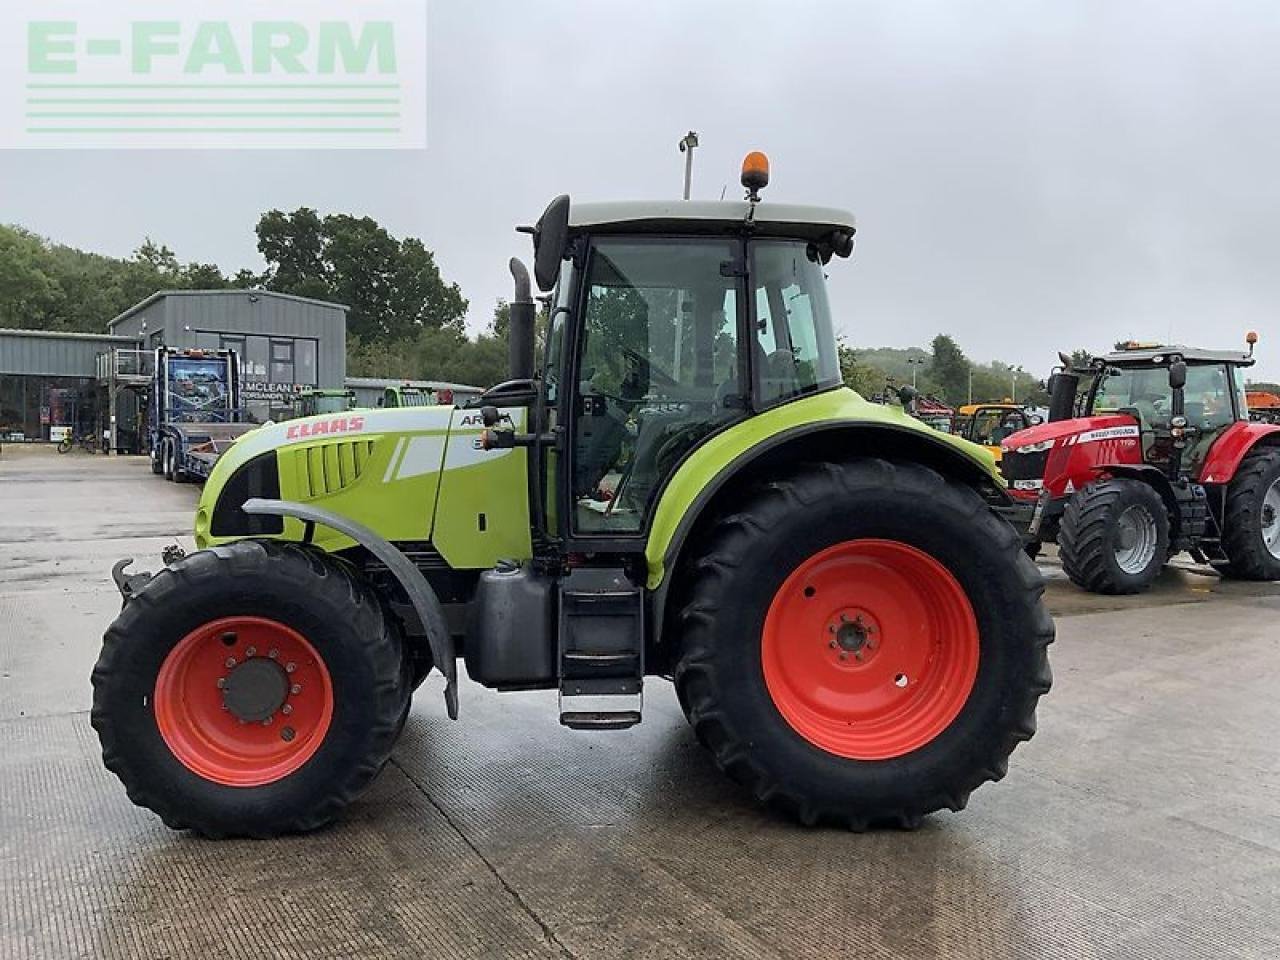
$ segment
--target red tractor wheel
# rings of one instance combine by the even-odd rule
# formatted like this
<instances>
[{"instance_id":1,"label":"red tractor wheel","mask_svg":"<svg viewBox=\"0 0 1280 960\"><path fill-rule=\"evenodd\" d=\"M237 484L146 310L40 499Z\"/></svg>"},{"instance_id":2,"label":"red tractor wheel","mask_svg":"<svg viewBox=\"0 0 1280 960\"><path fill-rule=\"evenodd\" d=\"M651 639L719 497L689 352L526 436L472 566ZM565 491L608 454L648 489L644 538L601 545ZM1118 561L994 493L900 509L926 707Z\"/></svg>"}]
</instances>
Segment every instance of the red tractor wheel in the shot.
<instances>
[{"instance_id":1,"label":"red tractor wheel","mask_svg":"<svg viewBox=\"0 0 1280 960\"><path fill-rule=\"evenodd\" d=\"M829 819L858 828L885 822L909 826L939 808L960 809L976 786L1003 775L1010 751L1034 732L1034 707L1051 682L1045 649L1053 638L1053 625L1041 603L1042 579L1014 533L971 489L918 465L865 459L842 464L807 467L759 487L705 533L705 548L681 567L686 590L681 606L675 680L686 715L720 767L763 799L782 807L807 824Z\"/></svg>"},{"instance_id":2,"label":"red tractor wheel","mask_svg":"<svg viewBox=\"0 0 1280 960\"><path fill-rule=\"evenodd\" d=\"M268 836L311 829L331 821L371 782L386 761L404 720L411 688L399 637L372 591L338 563L298 545L248 540L192 554L162 571L128 602L108 631L93 675L94 697L91 720L101 739L105 765L121 779L132 801L156 811L169 826L215 836Z\"/></svg>"},{"instance_id":3,"label":"red tractor wheel","mask_svg":"<svg viewBox=\"0 0 1280 960\"><path fill-rule=\"evenodd\" d=\"M960 582L934 558L903 542L869 539L846 541L819 552L799 566L778 589L765 620L762 658L766 686L780 713L802 737L824 750L850 759L879 760L905 755L936 738L958 715L973 688L979 657L979 633L973 610Z\"/></svg>"},{"instance_id":4,"label":"red tractor wheel","mask_svg":"<svg viewBox=\"0 0 1280 960\"><path fill-rule=\"evenodd\" d=\"M334 709L333 685L326 664L314 647L298 632L277 621L259 617L232 616L215 619L192 630L171 650L162 664L155 683L154 705L157 728L175 757L192 772L215 783L245 787L260 786L280 780L297 771L316 753L328 732Z\"/></svg>"}]
</instances>

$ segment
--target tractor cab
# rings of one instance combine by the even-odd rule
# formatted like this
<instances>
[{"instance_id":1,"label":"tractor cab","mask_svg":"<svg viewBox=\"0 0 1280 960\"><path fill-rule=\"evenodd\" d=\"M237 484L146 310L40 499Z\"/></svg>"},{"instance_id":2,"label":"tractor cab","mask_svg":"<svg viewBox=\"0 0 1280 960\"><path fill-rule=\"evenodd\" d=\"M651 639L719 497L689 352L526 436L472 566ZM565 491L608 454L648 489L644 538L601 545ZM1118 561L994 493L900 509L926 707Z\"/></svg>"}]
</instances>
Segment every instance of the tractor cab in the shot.
<instances>
[{"instance_id":1,"label":"tractor cab","mask_svg":"<svg viewBox=\"0 0 1280 960\"><path fill-rule=\"evenodd\" d=\"M1074 368L1063 354L1064 368L1051 377L1051 422L1019 432L1003 441L1002 469L1015 497L1034 509L1028 527L1031 540L1059 542L1068 573L1083 584L1106 592L1131 592L1146 587L1170 553L1185 550L1222 568L1264 579L1280 578L1280 487L1262 497L1250 522L1259 529L1266 555L1258 554L1252 539L1239 535L1240 551L1248 541L1250 557L1233 556L1230 505L1233 481L1250 456L1280 449L1277 427L1250 422L1241 370L1252 365L1256 334L1249 333L1247 353L1128 342L1084 368ZM1091 557L1076 563L1076 543L1085 532L1077 529L1084 503L1102 489L1136 491L1147 493L1148 504L1131 504L1119 536L1134 549L1119 552L1128 559L1104 571L1115 557L1095 543L1105 533L1100 525L1087 543Z\"/></svg>"},{"instance_id":2,"label":"tractor cab","mask_svg":"<svg viewBox=\"0 0 1280 960\"><path fill-rule=\"evenodd\" d=\"M435 405L435 399L428 389L407 383L385 387L382 397L378 401L378 407L383 408L426 407Z\"/></svg>"},{"instance_id":3,"label":"tractor cab","mask_svg":"<svg viewBox=\"0 0 1280 960\"><path fill-rule=\"evenodd\" d=\"M1008 437L1041 422L1041 418L1020 405L1011 402L969 404L961 406L957 413L956 431L967 440L985 447L1000 461L1002 453L1001 444Z\"/></svg>"},{"instance_id":4,"label":"tractor cab","mask_svg":"<svg viewBox=\"0 0 1280 960\"><path fill-rule=\"evenodd\" d=\"M355 394L353 390L306 388L298 392L298 415L304 417L345 412L354 408Z\"/></svg>"}]
</instances>

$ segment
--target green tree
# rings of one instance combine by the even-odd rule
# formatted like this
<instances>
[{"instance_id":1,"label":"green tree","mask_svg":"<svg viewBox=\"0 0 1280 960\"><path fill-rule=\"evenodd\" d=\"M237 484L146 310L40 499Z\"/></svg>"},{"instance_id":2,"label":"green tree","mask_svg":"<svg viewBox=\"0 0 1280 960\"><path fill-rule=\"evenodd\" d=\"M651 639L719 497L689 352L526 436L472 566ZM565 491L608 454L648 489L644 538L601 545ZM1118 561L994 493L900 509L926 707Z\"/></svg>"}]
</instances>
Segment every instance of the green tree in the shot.
<instances>
[{"instance_id":1,"label":"green tree","mask_svg":"<svg viewBox=\"0 0 1280 960\"><path fill-rule=\"evenodd\" d=\"M931 379L937 384L940 395L951 405L959 405L967 401L969 383L970 363L956 342L948 335L940 334L932 340L932 360L929 370Z\"/></svg>"},{"instance_id":2,"label":"green tree","mask_svg":"<svg viewBox=\"0 0 1280 960\"><path fill-rule=\"evenodd\" d=\"M257 225L258 249L269 265L261 280L266 289L343 303L349 307L348 332L363 343L411 340L420 329L450 326L460 329L468 304L457 285L444 282L431 252L417 238L398 240L371 218L339 214L321 217L314 209L304 207L288 214L275 209L262 215Z\"/></svg>"},{"instance_id":3,"label":"green tree","mask_svg":"<svg viewBox=\"0 0 1280 960\"><path fill-rule=\"evenodd\" d=\"M841 343L838 348L839 362L844 383L865 398L871 398L884 392L888 379L887 374L877 366L859 360L859 352Z\"/></svg>"}]
</instances>

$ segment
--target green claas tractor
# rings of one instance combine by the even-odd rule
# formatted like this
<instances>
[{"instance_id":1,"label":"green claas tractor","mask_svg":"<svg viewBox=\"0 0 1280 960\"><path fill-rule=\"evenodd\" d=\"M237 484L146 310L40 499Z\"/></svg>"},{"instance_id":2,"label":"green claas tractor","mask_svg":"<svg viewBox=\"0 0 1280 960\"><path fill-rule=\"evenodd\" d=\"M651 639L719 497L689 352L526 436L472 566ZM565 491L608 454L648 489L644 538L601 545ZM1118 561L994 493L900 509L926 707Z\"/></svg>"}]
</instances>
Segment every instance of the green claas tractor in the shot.
<instances>
[{"instance_id":1,"label":"green claas tractor","mask_svg":"<svg viewBox=\"0 0 1280 960\"><path fill-rule=\"evenodd\" d=\"M345 389L304 388L299 391L297 397L298 401L297 408L300 416L309 417L325 414L345 412L353 408L355 400L355 391Z\"/></svg>"},{"instance_id":2,"label":"green claas tractor","mask_svg":"<svg viewBox=\"0 0 1280 960\"><path fill-rule=\"evenodd\" d=\"M851 255L855 221L845 211L759 202L768 167L757 154L743 167L744 201L575 204L559 196L532 229L536 284L552 296L541 364L535 364L534 307L527 270L512 260L511 377L473 405L352 411L264 426L245 436L219 460L197 506L194 554L171 553L155 576L114 571L125 601L95 667L93 717L107 767L169 825L213 836L266 836L315 828L339 816L385 764L407 718L412 690L438 670L448 718L459 717L458 657L473 683L501 691L558 689L561 724L597 732L640 723L646 679L671 679L686 716L717 766L755 796L806 823L914 825L933 810L963 808L973 788L1002 776L1014 745L1033 736L1037 701L1051 685L1046 648L1054 636L1038 573L1000 512L1010 504L991 456L979 446L933 431L895 406L873 405L842 385L823 272L831 259Z\"/></svg>"}]
</instances>

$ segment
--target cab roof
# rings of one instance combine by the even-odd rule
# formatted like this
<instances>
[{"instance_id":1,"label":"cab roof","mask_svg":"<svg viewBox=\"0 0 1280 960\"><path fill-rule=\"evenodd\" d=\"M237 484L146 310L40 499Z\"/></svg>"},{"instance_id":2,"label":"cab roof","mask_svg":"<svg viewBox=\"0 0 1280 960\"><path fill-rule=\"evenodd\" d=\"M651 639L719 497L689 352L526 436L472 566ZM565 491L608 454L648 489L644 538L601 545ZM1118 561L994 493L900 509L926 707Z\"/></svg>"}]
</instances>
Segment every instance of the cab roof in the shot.
<instances>
[{"instance_id":1,"label":"cab roof","mask_svg":"<svg viewBox=\"0 0 1280 960\"><path fill-rule=\"evenodd\" d=\"M569 234L670 233L704 235L722 235L740 232L752 206L748 201L632 201L570 204ZM855 217L847 211L826 207L761 202L756 204L752 220L758 233L816 241L826 238L836 229L856 232Z\"/></svg>"},{"instance_id":2,"label":"cab roof","mask_svg":"<svg viewBox=\"0 0 1280 960\"><path fill-rule=\"evenodd\" d=\"M1252 366L1256 361L1250 354L1239 351L1224 351L1193 348L1178 344L1162 345L1141 344L1130 348L1118 350L1104 356L1100 359L1108 365L1116 366L1157 365L1165 362L1170 355L1178 354L1188 363L1227 363L1240 366Z\"/></svg>"}]
</instances>

